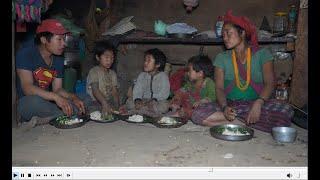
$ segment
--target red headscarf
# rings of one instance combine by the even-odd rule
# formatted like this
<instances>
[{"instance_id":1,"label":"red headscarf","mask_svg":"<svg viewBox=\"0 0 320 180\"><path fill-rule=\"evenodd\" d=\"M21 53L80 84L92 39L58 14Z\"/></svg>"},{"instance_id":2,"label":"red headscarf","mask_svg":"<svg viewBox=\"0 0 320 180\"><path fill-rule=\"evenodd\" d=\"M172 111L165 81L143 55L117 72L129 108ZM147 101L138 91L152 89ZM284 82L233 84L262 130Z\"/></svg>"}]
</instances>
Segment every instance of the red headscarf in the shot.
<instances>
[{"instance_id":1,"label":"red headscarf","mask_svg":"<svg viewBox=\"0 0 320 180\"><path fill-rule=\"evenodd\" d=\"M257 51L259 47L258 45L258 41L256 29L255 25L251 22L250 21L247 17L243 16L238 17L232 15L232 10L228 10L226 14L223 16L218 18L221 20L225 22L229 22L233 24L235 24L239 26L245 30L247 37L249 37L250 41L250 45L251 45L254 52L256 52Z\"/></svg>"}]
</instances>

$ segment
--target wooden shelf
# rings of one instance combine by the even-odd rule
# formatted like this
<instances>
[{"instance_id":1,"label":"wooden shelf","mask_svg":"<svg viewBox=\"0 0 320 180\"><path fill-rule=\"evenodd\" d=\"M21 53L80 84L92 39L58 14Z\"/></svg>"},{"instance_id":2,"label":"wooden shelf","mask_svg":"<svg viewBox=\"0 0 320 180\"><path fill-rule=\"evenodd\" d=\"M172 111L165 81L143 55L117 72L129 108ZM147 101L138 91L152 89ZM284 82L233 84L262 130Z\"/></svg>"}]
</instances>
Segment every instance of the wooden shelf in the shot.
<instances>
[{"instance_id":1,"label":"wooden shelf","mask_svg":"<svg viewBox=\"0 0 320 180\"><path fill-rule=\"evenodd\" d=\"M205 38L201 37L185 38L172 38L160 36L158 36L152 32L136 31L134 31L130 33L125 35L114 37L108 36L104 36L103 39L107 40L116 38L119 43L122 44L128 44L132 43L137 44L182 44L209 45L223 45L223 41L222 38ZM293 40L292 38L282 37L275 37L271 38L267 38L259 39L259 44L284 44L288 42L292 42Z\"/></svg>"}]
</instances>

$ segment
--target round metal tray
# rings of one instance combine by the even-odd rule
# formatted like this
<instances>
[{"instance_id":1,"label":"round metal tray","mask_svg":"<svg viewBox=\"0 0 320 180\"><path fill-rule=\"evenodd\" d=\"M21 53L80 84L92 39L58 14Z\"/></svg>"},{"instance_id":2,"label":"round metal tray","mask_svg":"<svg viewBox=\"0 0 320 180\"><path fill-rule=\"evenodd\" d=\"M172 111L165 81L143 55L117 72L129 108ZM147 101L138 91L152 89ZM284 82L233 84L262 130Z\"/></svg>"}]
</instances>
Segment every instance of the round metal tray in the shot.
<instances>
[{"instance_id":1,"label":"round metal tray","mask_svg":"<svg viewBox=\"0 0 320 180\"><path fill-rule=\"evenodd\" d=\"M95 120L90 118L90 121L93 121L99 123L111 123L122 119L123 116L122 116L118 114L112 114L114 118L112 119L114 120Z\"/></svg>"},{"instance_id":2,"label":"round metal tray","mask_svg":"<svg viewBox=\"0 0 320 180\"><path fill-rule=\"evenodd\" d=\"M248 140L252 138L254 134L254 130L246 126L233 124L225 124L223 125L218 125L210 128L210 132L211 136L212 136L218 139L229 141L241 141ZM242 128L240 129L245 130L251 135L222 135L223 130L227 128L236 129Z\"/></svg>"},{"instance_id":3,"label":"round metal tray","mask_svg":"<svg viewBox=\"0 0 320 180\"><path fill-rule=\"evenodd\" d=\"M71 125L67 125L61 124L56 121L56 119L51 120L49 123L51 125L57 128L62 129L68 129L77 128L82 126L88 122L89 121L89 117L86 115L82 115L77 117L83 119L83 122Z\"/></svg>"},{"instance_id":4,"label":"round metal tray","mask_svg":"<svg viewBox=\"0 0 320 180\"><path fill-rule=\"evenodd\" d=\"M134 116L132 115L124 115L124 118L122 120L127 122L130 123L136 124L143 123L152 123L153 119L153 118L148 116L142 115L140 116L143 116L143 121L141 122L136 122L130 121L128 120L130 116Z\"/></svg>"},{"instance_id":5,"label":"round metal tray","mask_svg":"<svg viewBox=\"0 0 320 180\"><path fill-rule=\"evenodd\" d=\"M159 121L160 121L162 117L157 117L159 118L154 118L152 124L157 127L160 128L178 128L182 126L187 123L187 121L181 118L177 117L171 117L169 118L174 118L177 122L177 124L172 124L174 125L168 124L159 123Z\"/></svg>"}]
</instances>

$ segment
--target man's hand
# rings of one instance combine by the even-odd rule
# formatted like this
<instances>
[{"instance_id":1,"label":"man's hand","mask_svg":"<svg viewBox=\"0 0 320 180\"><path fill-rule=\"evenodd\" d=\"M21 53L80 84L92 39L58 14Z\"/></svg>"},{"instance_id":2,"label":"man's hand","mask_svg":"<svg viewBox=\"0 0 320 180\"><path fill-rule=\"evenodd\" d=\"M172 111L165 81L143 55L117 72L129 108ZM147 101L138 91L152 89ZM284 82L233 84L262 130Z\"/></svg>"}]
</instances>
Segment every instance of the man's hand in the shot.
<instances>
[{"instance_id":1,"label":"man's hand","mask_svg":"<svg viewBox=\"0 0 320 180\"><path fill-rule=\"evenodd\" d=\"M55 101L58 107L60 107L65 114L70 117L72 114L73 110L71 105L66 98L60 97L62 96L57 95L55 99Z\"/></svg>"},{"instance_id":2,"label":"man's hand","mask_svg":"<svg viewBox=\"0 0 320 180\"><path fill-rule=\"evenodd\" d=\"M83 101L82 101L75 95L73 95L72 98L72 100L75 105L79 110L79 114L85 114L85 107Z\"/></svg>"},{"instance_id":3,"label":"man's hand","mask_svg":"<svg viewBox=\"0 0 320 180\"><path fill-rule=\"evenodd\" d=\"M255 101L252 106L246 119L246 121L248 124L252 124L256 123L259 119L261 114L261 111L262 103L260 99L259 99Z\"/></svg>"}]
</instances>

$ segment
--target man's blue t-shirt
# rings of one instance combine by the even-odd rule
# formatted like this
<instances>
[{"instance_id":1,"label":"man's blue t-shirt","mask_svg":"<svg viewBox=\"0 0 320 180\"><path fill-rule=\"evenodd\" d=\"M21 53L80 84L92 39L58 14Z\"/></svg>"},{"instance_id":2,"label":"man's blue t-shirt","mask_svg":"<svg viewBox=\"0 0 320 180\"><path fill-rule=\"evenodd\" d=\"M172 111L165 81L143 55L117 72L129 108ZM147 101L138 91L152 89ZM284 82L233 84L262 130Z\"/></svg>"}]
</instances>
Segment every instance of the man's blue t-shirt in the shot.
<instances>
[{"instance_id":1,"label":"man's blue t-shirt","mask_svg":"<svg viewBox=\"0 0 320 180\"><path fill-rule=\"evenodd\" d=\"M45 62L41 55L37 46L31 46L33 47L28 47L20 49L17 53L16 56L16 69L22 69L31 71L33 75L34 85L39 87L45 90L50 90L51 88L52 81L56 78L63 78L63 76L64 60L62 56L58 56L52 55L53 59L51 67L45 63ZM24 95L19 77L17 79L17 93L19 98L23 97Z\"/></svg>"}]
</instances>

